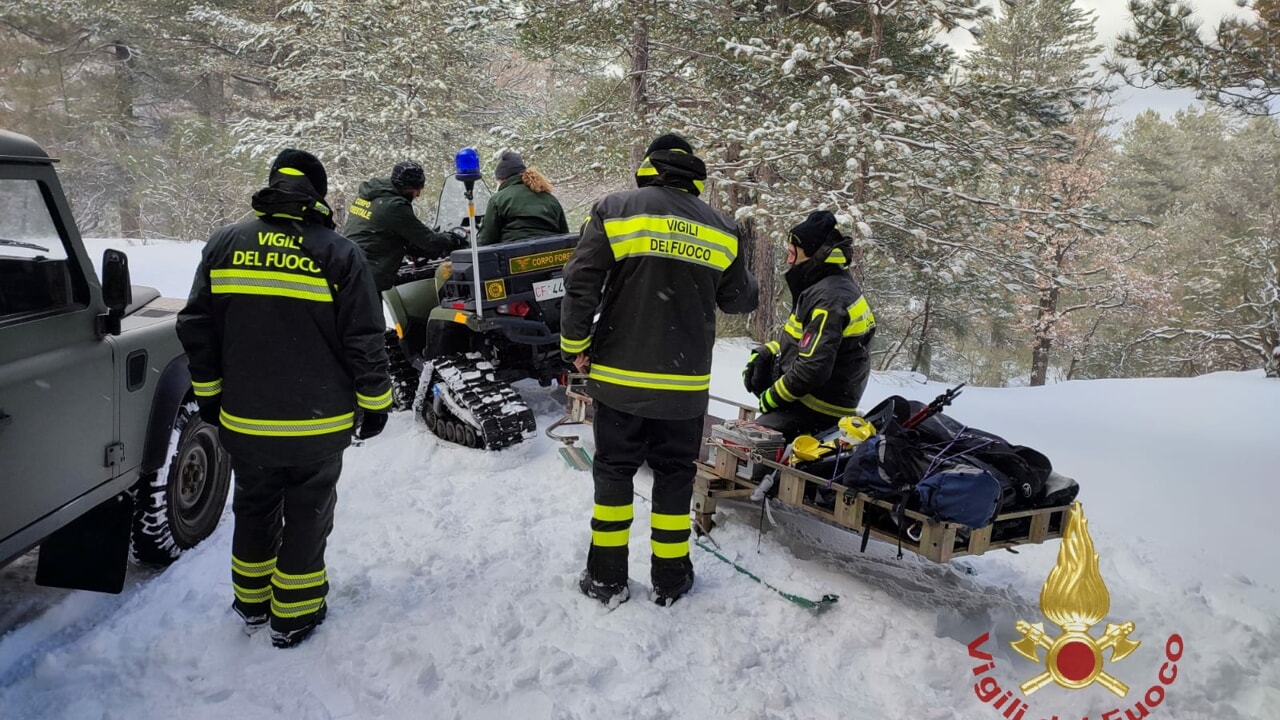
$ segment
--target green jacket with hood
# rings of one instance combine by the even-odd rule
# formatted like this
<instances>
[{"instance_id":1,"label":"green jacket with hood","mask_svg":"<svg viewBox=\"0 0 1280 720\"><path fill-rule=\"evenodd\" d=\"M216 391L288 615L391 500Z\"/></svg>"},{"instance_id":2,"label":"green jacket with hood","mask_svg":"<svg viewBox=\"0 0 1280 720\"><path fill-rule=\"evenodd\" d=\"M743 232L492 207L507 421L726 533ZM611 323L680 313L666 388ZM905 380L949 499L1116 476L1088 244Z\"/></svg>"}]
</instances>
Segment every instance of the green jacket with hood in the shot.
<instances>
[{"instance_id":1,"label":"green jacket with hood","mask_svg":"<svg viewBox=\"0 0 1280 720\"><path fill-rule=\"evenodd\" d=\"M478 240L479 245L484 246L558 234L568 232L566 216L558 200L550 193L534 192L525 185L519 174L503 180L497 192L489 198Z\"/></svg>"},{"instance_id":2,"label":"green jacket with hood","mask_svg":"<svg viewBox=\"0 0 1280 720\"><path fill-rule=\"evenodd\" d=\"M409 255L430 259L444 257L459 244L447 234L437 232L424 225L414 213L409 199L392 185L389 178L374 178L361 183L357 196L348 209L348 216L343 233L364 251L378 291L382 292L393 286L404 256Z\"/></svg>"}]
</instances>

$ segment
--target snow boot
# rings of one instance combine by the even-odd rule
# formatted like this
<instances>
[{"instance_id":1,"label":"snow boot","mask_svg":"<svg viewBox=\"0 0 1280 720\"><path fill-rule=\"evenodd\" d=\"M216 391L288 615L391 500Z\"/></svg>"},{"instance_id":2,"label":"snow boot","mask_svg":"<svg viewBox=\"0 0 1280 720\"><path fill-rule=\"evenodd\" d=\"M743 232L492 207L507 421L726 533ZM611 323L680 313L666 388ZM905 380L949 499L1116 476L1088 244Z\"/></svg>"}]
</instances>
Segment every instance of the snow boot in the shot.
<instances>
[{"instance_id":1,"label":"snow boot","mask_svg":"<svg viewBox=\"0 0 1280 720\"><path fill-rule=\"evenodd\" d=\"M614 607L626 602L630 598L629 588L626 582L618 584L604 583L595 580L588 571L584 571L581 576L579 586L582 593L588 597L599 601L607 606Z\"/></svg>"},{"instance_id":2,"label":"snow boot","mask_svg":"<svg viewBox=\"0 0 1280 720\"><path fill-rule=\"evenodd\" d=\"M234 602L231 607L236 614L244 623L243 629L246 635L252 635L263 628L266 627L270 619L270 615L266 612L259 614L251 614L242 609Z\"/></svg>"},{"instance_id":3,"label":"snow boot","mask_svg":"<svg viewBox=\"0 0 1280 720\"><path fill-rule=\"evenodd\" d=\"M283 631L272 628L271 632L272 644L277 648L291 648L297 645L311 635L315 628L324 622L327 614L327 604L322 604L320 608L305 626L293 630Z\"/></svg>"},{"instance_id":4,"label":"snow boot","mask_svg":"<svg viewBox=\"0 0 1280 720\"><path fill-rule=\"evenodd\" d=\"M692 588L694 581L694 574L691 567L688 574L676 582L668 584L659 584L655 583L652 595L653 600L658 606L668 607L672 605Z\"/></svg>"}]
</instances>

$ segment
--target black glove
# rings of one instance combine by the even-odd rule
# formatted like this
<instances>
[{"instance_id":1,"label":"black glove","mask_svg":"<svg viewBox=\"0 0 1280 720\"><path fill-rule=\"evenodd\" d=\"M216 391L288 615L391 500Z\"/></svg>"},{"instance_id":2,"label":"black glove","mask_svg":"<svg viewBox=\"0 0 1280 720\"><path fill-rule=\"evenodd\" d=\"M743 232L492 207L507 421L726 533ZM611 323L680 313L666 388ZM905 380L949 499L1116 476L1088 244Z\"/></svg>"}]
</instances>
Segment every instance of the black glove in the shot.
<instances>
[{"instance_id":1,"label":"black glove","mask_svg":"<svg viewBox=\"0 0 1280 720\"><path fill-rule=\"evenodd\" d=\"M772 385L775 379L773 375L773 364L774 356L772 350L766 346L759 346L753 350L743 371L742 376L746 390L752 394L758 396Z\"/></svg>"},{"instance_id":2,"label":"black glove","mask_svg":"<svg viewBox=\"0 0 1280 720\"><path fill-rule=\"evenodd\" d=\"M388 420L388 413L374 412L368 410L364 410L356 432L357 439L366 440L376 436L383 431Z\"/></svg>"},{"instance_id":3,"label":"black glove","mask_svg":"<svg viewBox=\"0 0 1280 720\"><path fill-rule=\"evenodd\" d=\"M470 234L466 228L456 227L450 230L448 234L454 242L455 248L460 249L470 247Z\"/></svg>"},{"instance_id":4,"label":"black glove","mask_svg":"<svg viewBox=\"0 0 1280 720\"><path fill-rule=\"evenodd\" d=\"M220 426L220 402L216 401L209 401L200 404L198 412L201 419L206 423L216 427Z\"/></svg>"}]
</instances>

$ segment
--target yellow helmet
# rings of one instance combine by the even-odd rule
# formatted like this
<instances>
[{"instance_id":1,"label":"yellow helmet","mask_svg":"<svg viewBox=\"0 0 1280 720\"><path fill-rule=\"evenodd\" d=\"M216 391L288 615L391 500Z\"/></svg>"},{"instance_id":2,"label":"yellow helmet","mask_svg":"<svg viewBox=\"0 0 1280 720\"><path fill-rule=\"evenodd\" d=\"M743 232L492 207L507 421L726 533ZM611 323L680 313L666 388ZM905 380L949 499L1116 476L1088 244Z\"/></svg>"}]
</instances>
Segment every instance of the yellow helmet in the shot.
<instances>
[{"instance_id":1,"label":"yellow helmet","mask_svg":"<svg viewBox=\"0 0 1280 720\"><path fill-rule=\"evenodd\" d=\"M863 417L856 415L852 415L841 418L838 422L839 427L846 437L861 442L866 440L876 433L876 430L872 424Z\"/></svg>"}]
</instances>

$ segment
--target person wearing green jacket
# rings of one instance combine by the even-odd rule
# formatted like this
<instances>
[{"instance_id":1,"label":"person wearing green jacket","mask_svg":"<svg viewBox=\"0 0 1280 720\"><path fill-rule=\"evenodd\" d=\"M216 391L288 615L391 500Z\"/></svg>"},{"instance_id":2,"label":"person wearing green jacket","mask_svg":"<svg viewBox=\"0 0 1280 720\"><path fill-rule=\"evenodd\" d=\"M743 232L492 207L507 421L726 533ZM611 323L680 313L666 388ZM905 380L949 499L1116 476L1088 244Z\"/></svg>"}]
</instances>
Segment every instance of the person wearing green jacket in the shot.
<instances>
[{"instance_id":1,"label":"person wearing green jacket","mask_svg":"<svg viewBox=\"0 0 1280 720\"><path fill-rule=\"evenodd\" d=\"M404 160L393 167L390 177L370 179L361 183L357 197L348 208L348 215L343 234L358 245L364 253L371 270L378 292L384 292L394 285L398 271L406 255L428 260L446 256L453 250L469 246L469 239L461 229L444 234L430 229L417 218L411 206L412 201L420 196L425 183L425 173L418 163Z\"/></svg>"},{"instance_id":2,"label":"person wearing green jacket","mask_svg":"<svg viewBox=\"0 0 1280 720\"><path fill-rule=\"evenodd\" d=\"M499 189L489 198L477 244L484 246L564 233L568 232L567 220L561 205L552 193L551 183L535 168L528 168L519 154L507 150L500 157L494 174L500 184Z\"/></svg>"}]
</instances>

